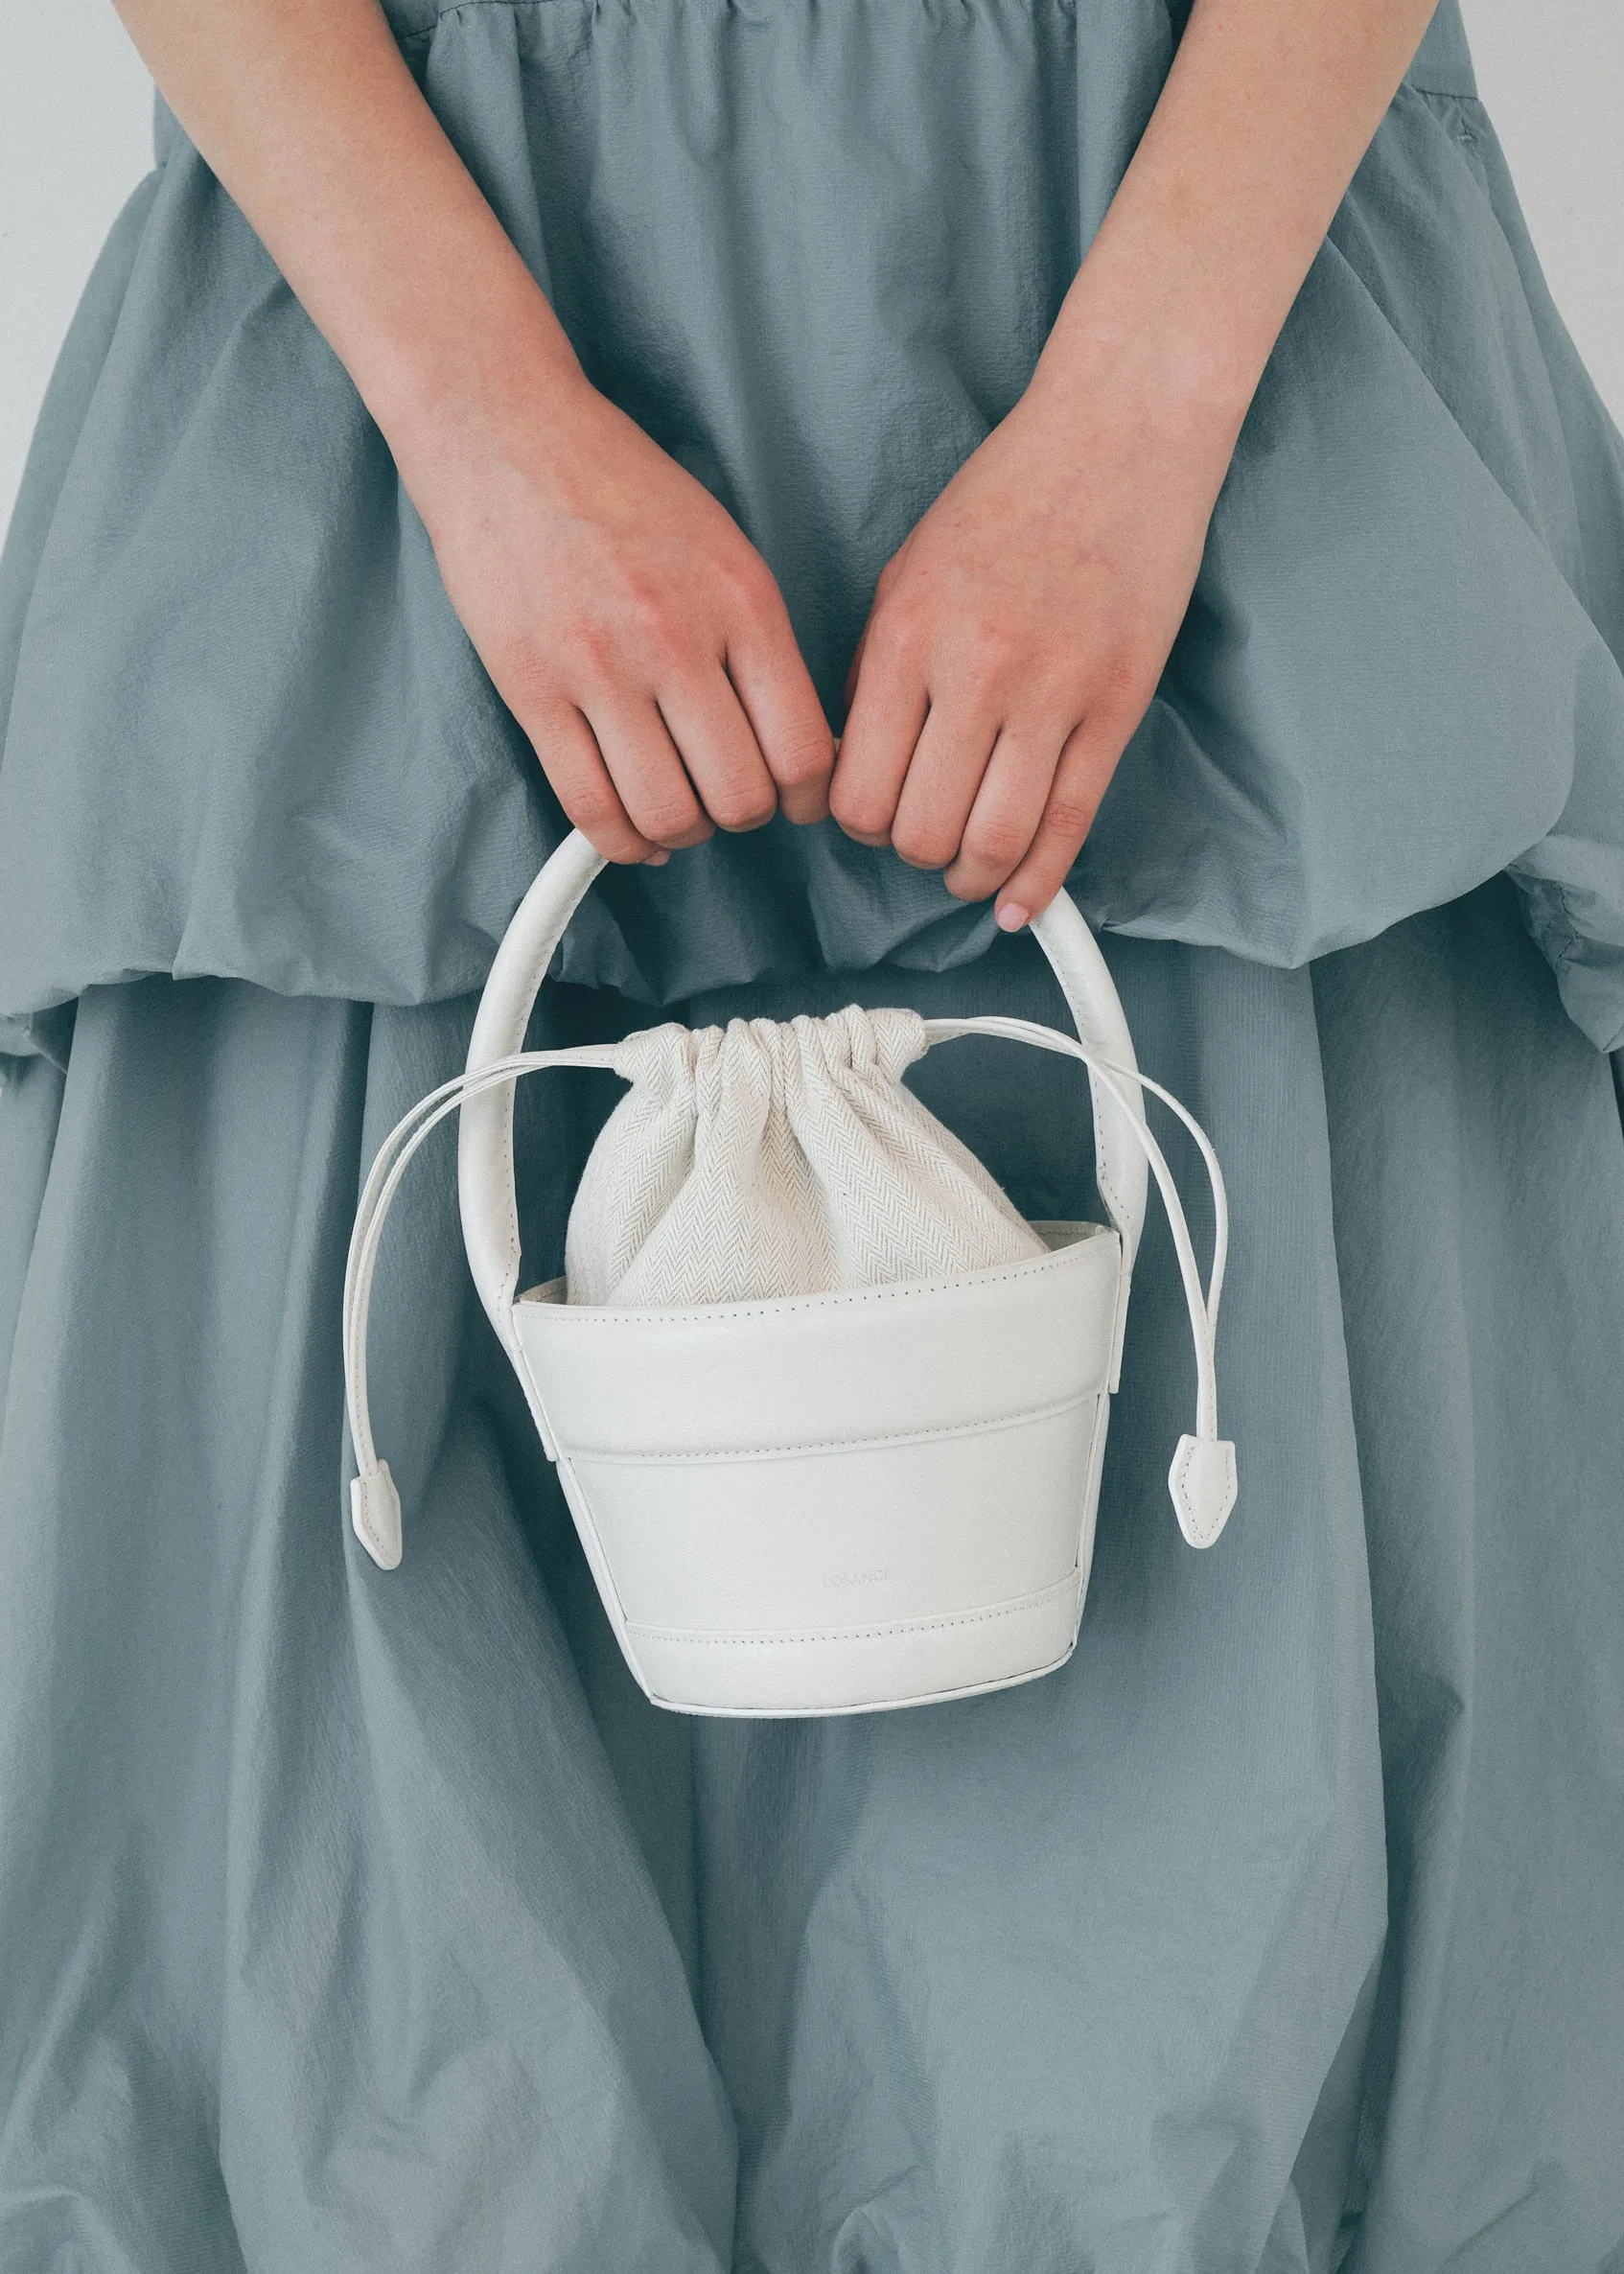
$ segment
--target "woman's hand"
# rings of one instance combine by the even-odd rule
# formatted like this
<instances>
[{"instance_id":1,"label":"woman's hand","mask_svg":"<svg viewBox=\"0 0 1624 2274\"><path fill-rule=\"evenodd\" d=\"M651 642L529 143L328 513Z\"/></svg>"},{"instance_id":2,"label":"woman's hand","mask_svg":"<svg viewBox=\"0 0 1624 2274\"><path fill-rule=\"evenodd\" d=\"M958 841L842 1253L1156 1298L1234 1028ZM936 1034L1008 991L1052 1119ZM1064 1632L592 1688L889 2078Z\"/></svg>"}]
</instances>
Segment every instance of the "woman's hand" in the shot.
<instances>
[{"instance_id":1,"label":"woman's hand","mask_svg":"<svg viewBox=\"0 0 1624 2274\"><path fill-rule=\"evenodd\" d=\"M610 857L631 860L783 810L803 821L824 811L830 739L771 577L724 510L590 385L548 305L425 101L375 0L119 0L126 22L166 96L347 368L384 433L431 534L455 606L574 818ZM1166 86L1019 406L961 472L887 569L865 638L831 803L851 833L947 866L951 889L970 897L1000 888L999 919L1013 928L1056 890L1160 671L1195 578L1203 534L1243 411L1319 242L1432 11L1423 0L1195 0Z\"/></svg>"},{"instance_id":2,"label":"woman's hand","mask_svg":"<svg viewBox=\"0 0 1624 2274\"><path fill-rule=\"evenodd\" d=\"M558 320L419 90L377 0L118 0L127 24L170 102L344 363L383 432L430 535L452 601L499 688L529 736L569 816L612 860L661 859L663 848L763 822L778 807L801 822L824 813L833 740L768 568L723 507L588 383Z\"/></svg>"},{"instance_id":3,"label":"woman's hand","mask_svg":"<svg viewBox=\"0 0 1624 2274\"><path fill-rule=\"evenodd\" d=\"M1233 412L1162 395L1109 370L1088 378L1041 366L1026 396L962 468L886 568L852 669L849 713L831 792L833 814L862 843L891 843L909 863L945 870L948 889L966 900L998 893L998 922L1015 930L1054 896L1078 854L1124 747L1147 709L1191 595L1207 526L1238 430Z\"/></svg>"},{"instance_id":4,"label":"woman's hand","mask_svg":"<svg viewBox=\"0 0 1624 2274\"><path fill-rule=\"evenodd\" d=\"M860 648L830 803L848 832L927 866L946 865L949 888L968 899L998 892L998 921L1013 930L1051 899L1076 856L1125 742L1147 708L1194 586L1208 522L1248 404L1305 275L1433 9L1427 0L1195 0L1168 79L1125 175L1062 306L1027 394L963 468L887 568Z\"/></svg>"},{"instance_id":5,"label":"woman's hand","mask_svg":"<svg viewBox=\"0 0 1624 2274\"><path fill-rule=\"evenodd\" d=\"M429 530L449 595L499 690L528 736L568 817L612 861L656 860L722 829L754 829L779 808L799 823L825 814L833 741L771 571L724 508L629 419L582 380L552 380L539 402L522 380L498 410L433 420L431 446L417 448L408 428L397 446L404 475Z\"/></svg>"}]
</instances>

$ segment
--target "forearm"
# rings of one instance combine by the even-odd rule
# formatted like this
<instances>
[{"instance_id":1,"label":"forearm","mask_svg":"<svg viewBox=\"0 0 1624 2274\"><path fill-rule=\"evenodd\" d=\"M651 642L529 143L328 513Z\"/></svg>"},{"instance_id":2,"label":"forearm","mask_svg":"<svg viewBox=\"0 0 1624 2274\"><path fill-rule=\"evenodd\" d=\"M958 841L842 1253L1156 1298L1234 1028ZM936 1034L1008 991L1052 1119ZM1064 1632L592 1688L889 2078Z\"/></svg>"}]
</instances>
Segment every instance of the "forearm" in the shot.
<instances>
[{"instance_id":1,"label":"forearm","mask_svg":"<svg viewBox=\"0 0 1624 2274\"><path fill-rule=\"evenodd\" d=\"M1206 408L1218 425L1237 429L1322 238L1427 27L1435 0L1198 0L1148 129L1060 313L1038 371L1082 383L1125 377Z\"/></svg>"},{"instance_id":2,"label":"forearm","mask_svg":"<svg viewBox=\"0 0 1624 2274\"><path fill-rule=\"evenodd\" d=\"M334 348L399 454L411 458L417 437L483 400L498 401L519 369L531 403L538 383L578 388L582 375L560 324L418 89L376 0L115 0L126 25L171 105Z\"/></svg>"},{"instance_id":3,"label":"forearm","mask_svg":"<svg viewBox=\"0 0 1624 2274\"><path fill-rule=\"evenodd\" d=\"M398 450L454 398L460 408L499 394L519 362L531 397L538 380L578 385L579 370L562 328L418 90L376 0L116 0L128 29L183 125L258 232ZM1237 427L1316 248L1431 13L1432 0L1198 0L1149 127L1056 322L1038 373L1086 383L1125 373L1206 406L1217 423Z\"/></svg>"},{"instance_id":4,"label":"forearm","mask_svg":"<svg viewBox=\"0 0 1624 2274\"><path fill-rule=\"evenodd\" d=\"M429 534L448 594L498 690L529 737L566 810L614 860L653 859L721 828L755 827L778 808L800 822L824 813L833 741L777 586L758 554L714 498L588 383L549 305L421 95L376 0L117 0L132 35L175 112L343 362L383 430Z\"/></svg>"},{"instance_id":5,"label":"forearm","mask_svg":"<svg viewBox=\"0 0 1624 2274\"><path fill-rule=\"evenodd\" d=\"M944 870L949 889L968 899L997 892L999 924L1016 929L1049 902L1074 862L1123 752L1153 697L1199 570L1211 514L1260 376L1342 195L1418 43L1433 0L1198 0L1148 129L1064 302L1024 397L970 457L888 566L868 622L831 796L833 813L852 834Z\"/></svg>"}]
</instances>

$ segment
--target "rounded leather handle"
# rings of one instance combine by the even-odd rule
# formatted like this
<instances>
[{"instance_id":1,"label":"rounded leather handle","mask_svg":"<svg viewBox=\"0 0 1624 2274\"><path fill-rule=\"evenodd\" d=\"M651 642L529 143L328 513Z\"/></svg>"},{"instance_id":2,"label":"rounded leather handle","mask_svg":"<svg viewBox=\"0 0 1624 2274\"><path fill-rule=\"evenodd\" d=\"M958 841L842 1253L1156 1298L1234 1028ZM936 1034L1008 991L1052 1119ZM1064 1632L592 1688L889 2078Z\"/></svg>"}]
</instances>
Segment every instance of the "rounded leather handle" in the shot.
<instances>
[{"instance_id":1,"label":"rounded leather handle","mask_svg":"<svg viewBox=\"0 0 1624 2274\"><path fill-rule=\"evenodd\" d=\"M498 949L476 1015L465 1070L471 1075L520 1052L540 987L571 917L606 861L576 829L550 855L521 903ZM468 1256L480 1299L505 1347L511 1344L511 1306L517 1292L521 1255L513 1153L514 1083L510 1081L465 1102L460 1118L458 1164L460 1211ZM1079 1038L1095 1055L1125 1068L1138 1066L1127 1024L1105 961L1085 920L1063 889L1031 925L1065 995ZM1144 1222L1148 1174L1145 1151L1130 1127L1130 1107L1091 1079L1097 1182L1130 1270Z\"/></svg>"},{"instance_id":2,"label":"rounded leather handle","mask_svg":"<svg viewBox=\"0 0 1624 2274\"><path fill-rule=\"evenodd\" d=\"M1080 1042L1096 1056L1120 1067L1137 1070L1138 1061L1123 1006L1097 939L1063 886L1031 925L1062 990ZM1143 1108L1135 1098L1132 1112L1090 1074L1096 1161L1096 1182L1112 1222L1122 1239L1125 1273L1132 1270L1146 1213L1148 1172L1146 1152L1132 1129L1132 1120L1143 1120Z\"/></svg>"}]
</instances>

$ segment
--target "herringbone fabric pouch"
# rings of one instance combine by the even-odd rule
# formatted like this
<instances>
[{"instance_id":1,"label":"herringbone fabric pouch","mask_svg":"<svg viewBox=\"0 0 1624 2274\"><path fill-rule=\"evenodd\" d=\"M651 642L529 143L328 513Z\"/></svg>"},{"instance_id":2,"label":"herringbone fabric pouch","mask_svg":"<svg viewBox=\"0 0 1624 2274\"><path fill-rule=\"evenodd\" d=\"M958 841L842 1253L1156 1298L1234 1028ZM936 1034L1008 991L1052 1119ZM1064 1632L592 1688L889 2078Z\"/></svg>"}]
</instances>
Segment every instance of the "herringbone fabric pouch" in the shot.
<instances>
[{"instance_id":1,"label":"herringbone fabric pouch","mask_svg":"<svg viewBox=\"0 0 1624 2274\"><path fill-rule=\"evenodd\" d=\"M613 1068L631 1083L592 1149L569 1217L565 1256L568 1302L639 1308L712 1304L936 1278L1042 1255L1045 1246L973 1154L901 1083L902 1071L928 1048L923 1021L913 1009L848 1007L829 1017L738 1021L699 1031L672 1023L631 1035L614 1052Z\"/></svg>"}]
</instances>

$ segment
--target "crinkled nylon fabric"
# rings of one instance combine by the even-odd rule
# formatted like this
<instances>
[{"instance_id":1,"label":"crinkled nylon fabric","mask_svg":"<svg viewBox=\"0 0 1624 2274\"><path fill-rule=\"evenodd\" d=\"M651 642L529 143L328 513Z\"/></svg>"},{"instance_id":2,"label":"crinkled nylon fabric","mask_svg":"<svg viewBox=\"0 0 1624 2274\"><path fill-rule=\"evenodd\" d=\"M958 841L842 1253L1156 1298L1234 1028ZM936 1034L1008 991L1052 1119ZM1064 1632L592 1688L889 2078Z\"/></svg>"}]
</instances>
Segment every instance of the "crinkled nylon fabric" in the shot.
<instances>
[{"instance_id":1,"label":"crinkled nylon fabric","mask_svg":"<svg viewBox=\"0 0 1624 2274\"><path fill-rule=\"evenodd\" d=\"M15 1018L142 971L239 976L281 991L411 1003L477 986L509 915L562 825L532 755L455 623L423 530L350 383L231 202L166 114L158 168L117 226L62 358L0 578L0 1015ZM1095 922L1292 966L1512 869L1573 1016L1605 1048L1624 1033L1624 456L1540 281L1450 0L1377 136L1277 348L1220 499L1192 610L1152 709L1120 769L1074 881ZM923 508L1017 395L1154 100L1174 38L1162 0L525 0L400 12L404 47L438 113L568 324L592 377L726 500L776 570L819 687L833 706L879 569ZM651 1000L824 964L944 966L986 948L991 917L840 837L778 824L747 845L722 839L665 872L616 876L572 930L566 973Z\"/></svg>"},{"instance_id":2,"label":"crinkled nylon fabric","mask_svg":"<svg viewBox=\"0 0 1624 2274\"><path fill-rule=\"evenodd\" d=\"M560 820L452 616L379 437L247 230L174 127L89 289L42 423L3 568L9 715L0 798L0 2269L106 2274L1598 2274L1624 2250L1624 1654L1623 1135L1607 1056L1620 1013L1620 450L1546 302L1450 14L1426 41L1291 319L1223 497L1190 624L1079 871L1145 1063L1213 1132L1235 1216L1218 1364L1243 1495L1216 1550L1183 1546L1164 1476L1193 1392L1187 1324L1167 1230L1153 1212L1134 1291L1079 1647L1061 1673L993 1698L834 1723L725 1725L659 1713L625 1673L522 1400L466 1282L449 1137L425 1152L389 1222L373 1311L372 1403L409 1512L405 1565L380 1574L346 1532L339 1324L344 1248L363 1170L398 1113L460 1066L489 953ZM882 559L1018 385L1154 96L1174 28L1147 3L543 0L396 17L407 54L604 383L734 506L773 560L823 689L832 695ZM775 829L594 886L531 1032L538 1044L619 1035L661 1000L692 1024L870 1004L1064 1019L1037 949L835 834ZM1085 1090L1077 1067L974 1040L931 1053L908 1079L1032 1218L1092 1213ZM557 1271L569 1197L617 1084L561 1073L521 1086L518 1149L527 1276ZM1177 1129L1169 1151L1203 1241L1199 1166Z\"/></svg>"}]
</instances>

